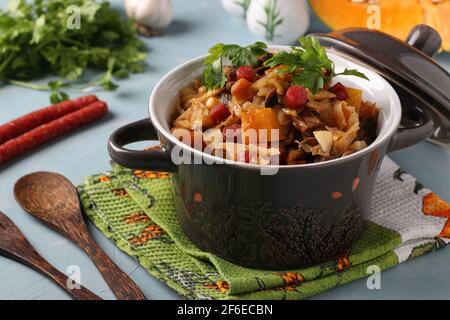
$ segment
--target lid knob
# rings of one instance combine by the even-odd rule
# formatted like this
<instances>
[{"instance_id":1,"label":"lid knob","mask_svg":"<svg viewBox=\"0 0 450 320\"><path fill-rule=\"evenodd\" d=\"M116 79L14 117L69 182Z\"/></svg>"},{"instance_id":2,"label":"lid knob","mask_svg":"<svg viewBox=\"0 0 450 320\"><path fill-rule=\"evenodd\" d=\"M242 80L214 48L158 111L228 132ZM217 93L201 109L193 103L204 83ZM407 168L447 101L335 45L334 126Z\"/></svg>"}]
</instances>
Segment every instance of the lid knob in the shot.
<instances>
[{"instance_id":1,"label":"lid knob","mask_svg":"<svg viewBox=\"0 0 450 320\"><path fill-rule=\"evenodd\" d=\"M423 24L419 24L412 29L409 34L407 38L407 42L414 47L427 55L431 57L438 53L442 45L442 41L441 37L437 31L431 27L427 25Z\"/></svg>"}]
</instances>

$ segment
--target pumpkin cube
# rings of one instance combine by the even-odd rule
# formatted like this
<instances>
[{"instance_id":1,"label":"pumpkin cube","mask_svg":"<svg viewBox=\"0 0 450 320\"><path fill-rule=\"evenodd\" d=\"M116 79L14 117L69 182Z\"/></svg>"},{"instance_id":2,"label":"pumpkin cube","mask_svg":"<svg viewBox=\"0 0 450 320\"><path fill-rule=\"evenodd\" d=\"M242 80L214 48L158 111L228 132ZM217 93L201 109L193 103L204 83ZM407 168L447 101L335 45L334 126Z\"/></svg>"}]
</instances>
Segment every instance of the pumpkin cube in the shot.
<instances>
[{"instance_id":1,"label":"pumpkin cube","mask_svg":"<svg viewBox=\"0 0 450 320\"><path fill-rule=\"evenodd\" d=\"M255 94L256 93L254 89L252 89L252 83L249 81L243 78L242 78L236 82L231 88L231 94L239 103L243 103L252 99Z\"/></svg>"},{"instance_id":2,"label":"pumpkin cube","mask_svg":"<svg viewBox=\"0 0 450 320\"><path fill-rule=\"evenodd\" d=\"M257 109L255 108L243 113L241 117L242 123L241 125L243 133L243 138L246 144L251 143L256 143L269 142L281 140L285 139L285 129L278 121L277 115L273 109L269 108L265 108ZM278 135L273 134L272 130L278 130ZM260 131L262 128L267 130L266 134Z\"/></svg>"},{"instance_id":3,"label":"pumpkin cube","mask_svg":"<svg viewBox=\"0 0 450 320\"><path fill-rule=\"evenodd\" d=\"M355 88L351 88L347 87L346 90L349 97L346 100L347 103L351 106L355 107L356 110L359 114L359 110L362 102L362 94L363 94L362 90L360 90Z\"/></svg>"}]
</instances>

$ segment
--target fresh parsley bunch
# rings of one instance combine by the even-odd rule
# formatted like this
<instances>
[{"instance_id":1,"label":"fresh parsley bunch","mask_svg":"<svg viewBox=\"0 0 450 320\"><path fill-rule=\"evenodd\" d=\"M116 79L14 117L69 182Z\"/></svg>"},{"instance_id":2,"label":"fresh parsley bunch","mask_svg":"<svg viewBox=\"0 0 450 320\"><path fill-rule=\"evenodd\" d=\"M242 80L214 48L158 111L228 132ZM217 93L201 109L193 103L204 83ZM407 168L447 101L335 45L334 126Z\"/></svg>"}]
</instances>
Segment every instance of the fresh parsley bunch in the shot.
<instances>
[{"instance_id":1,"label":"fresh parsley bunch","mask_svg":"<svg viewBox=\"0 0 450 320\"><path fill-rule=\"evenodd\" d=\"M52 91L51 99L52 103L67 99L68 95L61 90L70 87L86 88L99 86L106 90L113 90L118 87L113 80L126 77L131 73L143 71L146 56L144 44L137 36L130 22L124 20L118 12L112 10L108 2L98 2L94 0L34 0L30 3L23 0L11 0L7 11L0 11L0 81L8 82L33 89ZM88 68L105 71L97 80L80 85L79 80ZM46 85L39 85L28 82L49 74L60 76L60 80L51 81ZM71 6L76 6L80 13L79 28L74 27L67 23L74 11L67 10Z\"/></svg>"},{"instance_id":2,"label":"fresh parsley bunch","mask_svg":"<svg viewBox=\"0 0 450 320\"><path fill-rule=\"evenodd\" d=\"M338 75L352 75L369 80L366 76L356 70L345 69L344 72L336 74L334 68L333 62L328 58L325 48L321 46L318 40L310 35L299 39L300 47L292 47L291 51L282 51L274 55L263 64L268 67L275 67L281 65L286 66L279 72L288 72L293 73L292 83L296 85L300 85L315 93L322 89L327 82ZM210 90L225 86L227 79L223 71L224 59L228 59L234 67L247 66L254 66L258 65L258 58L266 54L267 45L262 42L257 42L249 46L243 47L236 45L227 45L220 43L212 47L209 51L209 55L205 61L205 68L203 76L206 87Z\"/></svg>"}]
</instances>

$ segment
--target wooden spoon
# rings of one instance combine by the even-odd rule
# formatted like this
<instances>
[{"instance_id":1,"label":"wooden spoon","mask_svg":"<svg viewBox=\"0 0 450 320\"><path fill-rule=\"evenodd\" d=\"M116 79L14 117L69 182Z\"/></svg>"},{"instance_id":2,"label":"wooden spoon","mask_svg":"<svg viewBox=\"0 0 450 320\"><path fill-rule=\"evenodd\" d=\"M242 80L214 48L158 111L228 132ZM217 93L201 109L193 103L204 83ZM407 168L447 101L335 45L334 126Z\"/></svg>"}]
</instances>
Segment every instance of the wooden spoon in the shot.
<instances>
[{"instance_id":1,"label":"wooden spoon","mask_svg":"<svg viewBox=\"0 0 450 320\"><path fill-rule=\"evenodd\" d=\"M69 180L59 174L47 172L37 172L25 176L17 181L14 188L14 192L16 199L23 209L52 228L63 234L84 250L95 264L116 297L121 300L145 300L145 297L141 291L128 275L123 272L103 251L91 237L84 220L82 214L78 196L76 190Z\"/></svg>"},{"instance_id":2,"label":"wooden spoon","mask_svg":"<svg viewBox=\"0 0 450 320\"><path fill-rule=\"evenodd\" d=\"M56 269L41 256L28 241L17 227L4 213L0 212L0 255L13 259L34 269L55 282L77 300L102 300L102 299L87 289L81 286L77 288L70 289L67 284L72 281L65 275Z\"/></svg>"}]
</instances>

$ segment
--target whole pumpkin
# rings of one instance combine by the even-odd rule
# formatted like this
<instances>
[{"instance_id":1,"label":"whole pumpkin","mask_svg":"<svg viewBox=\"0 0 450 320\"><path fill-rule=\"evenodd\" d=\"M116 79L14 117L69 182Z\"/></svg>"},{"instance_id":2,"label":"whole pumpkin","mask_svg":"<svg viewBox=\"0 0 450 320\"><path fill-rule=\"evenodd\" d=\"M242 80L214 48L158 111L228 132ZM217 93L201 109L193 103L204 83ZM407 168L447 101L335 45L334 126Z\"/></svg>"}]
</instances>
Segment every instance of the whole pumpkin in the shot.
<instances>
[{"instance_id":1,"label":"whole pumpkin","mask_svg":"<svg viewBox=\"0 0 450 320\"><path fill-rule=\"evenodd\" d=\"M373 28L377 26L383 31L404 40L406 39L409 32L415 25L423 23L432 27L439 32L443 40L443 51L450 51L450 0L309 0L312 9L323 22L331 28L335 30L342 29L349 27L366 27Z\"/></svg>"}]
</instances>

